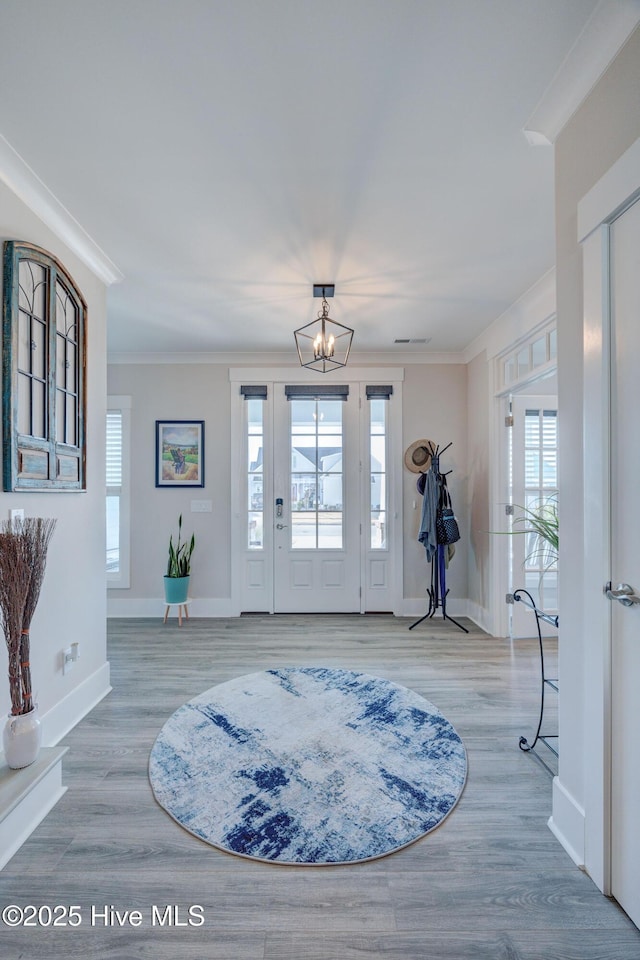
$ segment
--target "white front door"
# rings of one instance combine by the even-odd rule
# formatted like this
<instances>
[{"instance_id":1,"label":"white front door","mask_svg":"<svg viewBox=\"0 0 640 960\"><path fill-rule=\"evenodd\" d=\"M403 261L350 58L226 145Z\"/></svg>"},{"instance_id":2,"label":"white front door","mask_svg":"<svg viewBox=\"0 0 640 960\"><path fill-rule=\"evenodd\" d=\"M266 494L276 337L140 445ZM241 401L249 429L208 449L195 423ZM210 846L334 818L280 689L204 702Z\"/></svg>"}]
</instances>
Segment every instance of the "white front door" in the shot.
<instances>
[{"instance_id":1,"label":"white front door","mask_svg":"<svg viewBox=\"0 0 640 960\"><path fill-rule=\"evenodd\" d=\"M612 393L611 400L611 561L611 578L614 589L625 582L640 596L640 500L638 496L638 478L640 474L640 450L638 366L640 359L640 200L612 223L610 234L611 332ZM612 698L611 892L636 924L640 927L640 819L638 815L640 790L640 604L624 605L614 600L611 605L612 623Z\"/></svg>"},{"instance_id":2,"label":"white front door","mask_svg":"<svg viewBox=\"0 0 640 960\"><path fill-rule=\"evenodd\" d=\"M274 386L274 612L360 612L361 557L360 534L360 461L358 394L342 399L286 396L283 384Z\"/></svg>"},{"instance_id":3,"label":"white front door","mask_svg":"<svg viewBox=\"0 0 640 960\"><path fill-rule=\"evenodd\" d=\"M232 482L232 594L237 612L394 612L402 595L401 502L402 488L402 395L401 370L359 370L349 382L333 380L304 395L312 385L296 386L295 375L285 367L270 381L255 382L262 371L234 371ZM381 382L390 373L394 383Z\"/></svg>"}]
</instances>

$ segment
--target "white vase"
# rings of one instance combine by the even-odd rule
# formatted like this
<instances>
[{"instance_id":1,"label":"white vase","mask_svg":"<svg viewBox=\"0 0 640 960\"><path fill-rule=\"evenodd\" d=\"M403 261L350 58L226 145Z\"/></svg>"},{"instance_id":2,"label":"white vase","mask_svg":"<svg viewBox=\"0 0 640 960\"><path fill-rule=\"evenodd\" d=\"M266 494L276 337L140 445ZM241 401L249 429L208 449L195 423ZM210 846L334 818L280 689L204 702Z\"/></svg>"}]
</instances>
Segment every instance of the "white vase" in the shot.
<instances>
[{"instance_id":1,"label":"white vase","mask_svg":"<svg viewBox=\"0 0 640 960\"><path fill-rule=\"evenodd\" d=\"M20 769L33 763L37 758L41 744L42 732L37 707L34 707L30 712L17 716L9 715L3 733L3 743L5 759L10 769Z\"/></svg>"}]
</instances>

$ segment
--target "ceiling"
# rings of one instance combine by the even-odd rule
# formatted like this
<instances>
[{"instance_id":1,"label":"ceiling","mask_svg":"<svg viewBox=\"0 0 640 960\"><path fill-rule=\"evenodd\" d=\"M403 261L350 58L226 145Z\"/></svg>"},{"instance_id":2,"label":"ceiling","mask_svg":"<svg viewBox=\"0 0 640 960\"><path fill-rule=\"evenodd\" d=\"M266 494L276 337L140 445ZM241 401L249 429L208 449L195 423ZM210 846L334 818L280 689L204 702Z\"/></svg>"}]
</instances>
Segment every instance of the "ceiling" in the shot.
<instances>
[{"instance_id":1,"label":"ceiling","mask_svg":"<svg viewBox=\"0 0 640 960\"><path fill-rule=\"evenodd\" d=\"M429 341L411 346L412 355L461 351L554 264L553 147L530 147L522 130L596 7L595 0L135 0L1 0L0 33L5 40L0 65L0 132L124 275L108 292L108 337L110 353L254 353L295 358L293 329L316 318L321 302L312 298L312 283L336 283L330 317L355 328L353 354L384 353L391 361L408 350L393 343L397 337Z\"/></svg>"}]
</instances>

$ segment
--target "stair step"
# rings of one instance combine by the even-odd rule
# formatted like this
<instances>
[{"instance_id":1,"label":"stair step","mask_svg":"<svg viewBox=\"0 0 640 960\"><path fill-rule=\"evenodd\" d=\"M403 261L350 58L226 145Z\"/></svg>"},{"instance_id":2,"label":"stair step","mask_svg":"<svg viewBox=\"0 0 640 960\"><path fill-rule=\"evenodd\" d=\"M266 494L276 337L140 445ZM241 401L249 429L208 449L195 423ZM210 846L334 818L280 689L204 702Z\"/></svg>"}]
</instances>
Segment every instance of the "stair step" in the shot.
<instances>
[{"instance_id":1,"label":"stair step","mask_svg":"<svg viewBox=\"0 0 640 960\"><path fill-rule=\"evenodd\" d=\"M22 770L11 770L0 753L0 868L1 870L68 789L62 786L62 759L68 747L41 748L37 761Z\"/></svg>"}]
</instances>

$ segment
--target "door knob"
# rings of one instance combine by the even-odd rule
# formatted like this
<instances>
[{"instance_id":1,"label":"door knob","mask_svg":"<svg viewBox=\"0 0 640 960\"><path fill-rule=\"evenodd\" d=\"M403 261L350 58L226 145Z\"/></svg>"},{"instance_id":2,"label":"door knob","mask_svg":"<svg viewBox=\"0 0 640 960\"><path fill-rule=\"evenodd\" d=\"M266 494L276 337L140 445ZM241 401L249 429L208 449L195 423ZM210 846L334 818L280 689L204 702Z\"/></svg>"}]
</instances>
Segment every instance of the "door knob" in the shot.
<instances>
[{"instance_id":1,"label":"door knob","mask_svg":"<svg viewBox=\"0 0 640 960\"><path fill-rule=\"evenodd\" d=\"M612 583L608 582L605 587L605 594L609 599L617 601L626 606L632 606L635 604L640 604L640 598L634 592L633 588L628 584L624 583L618 584L614 590L612 587Z\"/></svg>"},{"instance_id":2,"label":"door knob","mask_svg":"<svg viewBox=\"0 0 640 960\"><path fill-rule=\"evenodd\" d=\"M280 530L285 528L288 525L278 522L276 525L276 529Z\"/></svg>"}]
</instances>

